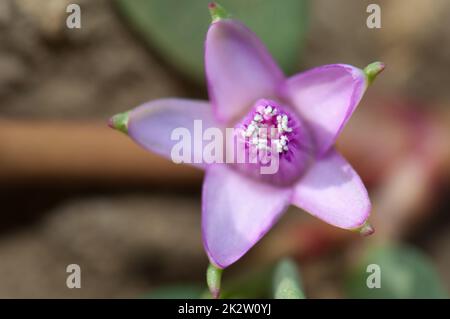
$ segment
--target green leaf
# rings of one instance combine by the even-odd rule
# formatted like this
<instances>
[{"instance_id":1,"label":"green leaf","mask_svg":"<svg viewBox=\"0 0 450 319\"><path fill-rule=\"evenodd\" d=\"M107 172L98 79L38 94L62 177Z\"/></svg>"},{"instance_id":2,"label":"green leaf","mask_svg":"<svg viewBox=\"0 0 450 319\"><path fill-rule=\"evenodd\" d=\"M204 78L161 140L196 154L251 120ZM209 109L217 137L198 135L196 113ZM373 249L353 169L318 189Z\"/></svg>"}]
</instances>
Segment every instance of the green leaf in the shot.
<instances>
[{"instance_id":1,"label":"green leaf","mask_svg":"<svg viewBox=\"0 0 450 319\"><path fill-rule=\"evenodd\" d=\"M448 298L448 297L432 264L426 256L416 249L412 247L403 245L386 245L384 246L372 247L356 268L352 270L347 279L346 289L349 297L354 298ZM379 288L373 287L373 279L377 276L376 272L379 273ZM368 282L371 283L373 288L368 288Z\"/></svg>"},{"instance_id":2,"label":"green leaf","mask_svg":"<svg viewBox=\"0 0 450 319\"><path fill-rule=\"evenodd\" d=\"M297 270L296 264L292 260L286 259L278 263L275 269L274 274L273 282L274 286L274 299L304 299L305 297L303 292L301 286L300 276Z\"/></svg>"},{"instance_id":3,"label":"green leaf","mask_svg":"<svg viewBox=\"0 0 450 319\"><path fill-rule=\"evenodd\" d=\"M177 285L165 286L158 288L147 294L142 297L148 299L197 299L202 297L205 291L204 289L199 286L192 284L185 285Z\"/></svg>"},{"instance_id":4,"label":"green leaf","mask_svg":"<svg viewBox=\"0 0 450 319\"><path fill-rule=\"evenodd\" d=\"M156 49L163 58L183 73L200 82L204 82L203 59L204 40L210 21L210 15L208 11L208 4L211 0L192 0L188 1L170 0L116 0L119 11L126 17L132 28L136 30L150 46ZM241 21L256 33L265 44L286 73L290 74L298 69L300 54L306 34L308 0L224 0L218 2L230 13L232 17Z\"/></svg>"}]
</instances>

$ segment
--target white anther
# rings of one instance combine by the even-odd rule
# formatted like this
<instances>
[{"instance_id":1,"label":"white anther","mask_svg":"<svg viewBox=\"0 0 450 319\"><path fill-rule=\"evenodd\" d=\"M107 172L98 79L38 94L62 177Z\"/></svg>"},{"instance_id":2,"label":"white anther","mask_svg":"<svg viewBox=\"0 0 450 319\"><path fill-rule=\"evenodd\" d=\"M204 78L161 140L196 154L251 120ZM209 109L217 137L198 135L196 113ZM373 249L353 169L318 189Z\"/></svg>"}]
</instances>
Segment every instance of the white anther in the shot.
<instances>
[{"instance_id":1,"label":"white anther","mask_svg":"<svg viewBox=\"0 0 450 319\"><path fill-rule=\"evenodd\" d=\"M250 124L247 128L247 130L245 132L246 136L251 137L249 136L253 135L254 131L256 130L256 126L252 124Z\"/></svg>"},{"instance_id":2,"label":"white anther","mask_svg":"<svg viewBox=\"0 0 450 319\"><path fill-rule=\"evenodd\" d=\"M282 147L279 142L278 140L273 140L272 142L274 145L277 152L280 153L282 152Z\"/></svg>"},{"instance_id":3,"label":"white anther","mask_svg":"<svg viewBox=\"0 0 450 319\"><path fill-rule=\"evenodd\" d=\"M265 114L267 115L271 114L273 110L272 106L269 105L268 107L267 105L264 111Z\"/></svg>"},{"instance_id":4,"label":"white anther","mask_svg":"<svg viewBox=\"0 0 450 319\"><path fill-rule=\"evenodd\" d=\"M267 145L266 143L261 143L262 140L260 140L260 142L257 146L256 145L257 149L264 150L270 150L270 149Z\"/></svg>"},{"instance_id":5,"label":"white anther","mask_svg":"<svg viewBox=\"0 0 450 319\"><path fill-rule=\"evenodd\" d=\"M255 113L254 120L254 121L259 122L263 120L261 119L263 119L261 115L257 113L256 115Z\"/></svg>"},{"instance_id":6,"label":"white anther","mask_svg":"<svg viewBox=\"0 0 450 319\"><path fill-rule=\"evenodd\" d=\"M287 125L287 121L282 120L284 121L281 123L281 125L282 129L286 132L292 132L292 128L289 128Z\"/></svg>"}]
</instances>

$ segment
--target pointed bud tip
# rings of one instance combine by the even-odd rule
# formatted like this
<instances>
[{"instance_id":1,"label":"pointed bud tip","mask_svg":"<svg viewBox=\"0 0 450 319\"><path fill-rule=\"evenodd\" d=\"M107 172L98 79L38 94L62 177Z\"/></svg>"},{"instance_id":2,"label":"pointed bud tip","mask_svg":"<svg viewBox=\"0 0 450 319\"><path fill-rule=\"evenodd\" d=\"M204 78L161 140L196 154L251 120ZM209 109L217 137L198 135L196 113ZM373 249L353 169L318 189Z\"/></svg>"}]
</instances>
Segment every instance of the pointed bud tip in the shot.
<instances>
[{"instance_id":1,"label":"pointed bud tip","mask_svg":"<svg viewBox=\"0 0 450 319\"><path fill-rule=\"evenodd\" d=\"M227 11L221 6L215 2L212 2L208 4L208 9L209 9L212 21L212 23L216 22L220 20L229 18L229 15Z\"/></svg>"},{"instance_id":2,"label":"pointed bud tip","mask_svg":"<svg viewBox=\"0 0 450 319\"><path fill-rule=\"evenodd\" d=\"M366 237L372 235L374 232L375 234L375 229L370 224L366 222L363 226L358 229L360 235Z\"/></svg>"},{"instance_id":3,"label":"pointed bud tip","mask_svg":"<svg viewBox=\"0 0 450 319\"><path fill-rule=\"evenodd\" d=\"M108 125L109 127L120 131L126 134L128 133L128 128L129 112L124 112L115 115L108 120Z\"/></svg>"},{"instance_id":4,"label":"pointed bud tip","mask_svg":"<svg viewBox=\"0 0 450 319\"><path fill-rule=\"evenodd\" d=\"M216 289L212 289L214 290L210 290L211 296L212 294L213 299L219 299L220 294L220 290Z\"/></svg>"},{"instance_id":5,"label":"pointed bud tip","mask_svg":"<svg viewBox=\"0 0 450 319\"><path fill-rule=\"evenodd\" d=\"M364 68L364 70L363 70L368 80L369 84L370 84L374 81L378 74L380 74L385 68L385 64L382 62L373 62Z\"/></svg>"},{"instance_id":6,"label":"pointed bud tip","mask_svg":"<svg viewBox=\"0 0 450 319\"><path fill-rule=\"evenodd\" d=\"M114 124L113 117L109 118L107 123L108 127L115 129L114 128Z\"/></svg>"}]
</instances>

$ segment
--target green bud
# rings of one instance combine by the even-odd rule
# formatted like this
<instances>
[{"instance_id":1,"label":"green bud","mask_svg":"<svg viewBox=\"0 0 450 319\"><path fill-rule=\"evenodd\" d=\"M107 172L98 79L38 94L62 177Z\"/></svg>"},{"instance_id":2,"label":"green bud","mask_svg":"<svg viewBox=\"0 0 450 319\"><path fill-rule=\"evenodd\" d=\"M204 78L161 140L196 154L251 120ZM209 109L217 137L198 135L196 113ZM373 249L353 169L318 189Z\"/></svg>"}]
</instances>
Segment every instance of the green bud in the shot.
<instances>
[{"instance_id":1,"label":"green bud","mask_svg":"<svg viewBox=\"0 0 450 319\"><path fill-rule=\"evenodd\" d=\"M230 16L226 10L221 6L218 4L214 2L212 2L208 4L208 6L210 13L212 21L212 23L216 22L223 19L228 19Z\"/></svg>"},{"instance_id":2,"label":"green bud","mask_svg":"<svg viewBox=\"0 0 450 319\"><path fill-rule=\"evenodd\" d=\"M355 229L355 231L359 233L362 236L367 236L372 235L375 231L375 229L366 221L363 225Z\"/></svg>"},{"instance_id":3,"label":"green bud","mask_svg":"<svg viewBox=\"0 0 450 319\"><path fill-rule=\"evenodd\" d=\"M381 73L384 69L385 67L384 63L380 62L373 62L364 68L364 70L363 70L367 78L369 84L371 84L375 79L377 75Z\"/></svg>"},{"instance_id":4,"label":"green bud","mask_svg":"<svg viewBox=\"0 0 450 319\"><path fill-rule=\"evenodd\" d=\"M115 115L109 119L108 124L109 127L113 128L122 132L126 134L128 133L129 112L124 112Z\"/></svg>"},{"instance_id":5,"label":"green bud","mask_svg":"<svg viewBox=\"0 0 450 319\"><path fill-rule=\"evenodd\" d=\"M209 264L206 275L207 279L207 284L212 296L214 299L218 299L220 295L221 281L221 280L223 269L221 269L212 264Z\"/></svg>"}]
</instances>

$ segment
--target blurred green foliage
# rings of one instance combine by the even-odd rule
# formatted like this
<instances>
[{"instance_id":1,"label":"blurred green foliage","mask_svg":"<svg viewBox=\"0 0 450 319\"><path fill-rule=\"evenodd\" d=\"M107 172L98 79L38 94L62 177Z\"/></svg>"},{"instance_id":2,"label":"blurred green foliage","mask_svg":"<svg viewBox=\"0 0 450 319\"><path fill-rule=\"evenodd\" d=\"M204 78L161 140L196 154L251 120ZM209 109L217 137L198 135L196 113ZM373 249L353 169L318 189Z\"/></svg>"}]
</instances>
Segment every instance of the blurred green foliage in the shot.
<instances>
[{"instance_id":1,"label":"blurred green foliage","mask_svg":"<svg viewBox=\"0 0 450 319\"><path fill-rule=\"evenodd\" d=\"M150 299L193 299L202 298L205 293L205 289L197 285L193 284L186 284L184 285L181 284L177 285L170 285L161 287L143 296L143 298Z\"/></svg>"},{"instance_id":2,"label":"blurred green foliage","mask_svg":"<svg viewBox=\"0 0 450 319\"><path fill-rule=\"evenodd\" d=\"M274 286L273 297L276 299L304 299L305 297L301 287L300 275L299 275L296 264L292 260L286 259L279 262L276 267L274 273L273 280Z\"/></svg>"},{"instance_id":3,"label":"blurred green foliage","mask_svg":"<svg viewBox=\"0 0 450 319\"><path fill-rule=\"evenodd\" d=\"M116 0L119 10L131 25L151 47L155 48L164 59L190 78L200 82L204 82L203 53L205 36L211 20L207 5L211 0L192 0L188 1L170 0ZM235 18L242 21L260 37L280 65L287 74L293 73L297 68L306 33L308 5L307 0L245 0L223 0L218 2Z\"/></svg>"},{"instance_id":4,"label":"blurred green foliage","mask_svg":"<svg viewBox=\"0 0 450 319\"><path fill-rule=\"evenodd\" d=\"M258 269L254 269L230 280L224 283L220 296L224 299L249 298L267 298L290 299L303 299L304 295L302 291L299 272L295 263L288 259L283 259L274 266L266 266ZM171 299L211 298L211 294L206 287L201 287L194 284L187 284L185 285L174 285L162 286L143 296L143 298L158 299L164 298Z\"/></svg>"},{"instance_id":5,"label":"blurred green foliage","mask_svg":"<svg viewBox=\"0 0 450 319\"><path fill-rule=\"evenodd\" d=\"M392 245L377 246L370 248L363 259L355 269L353 269L349 275L346 288L348 297L357 298L447 298L448 296L440 282L438 275L427 257L415 248L409 246L390 244ZM372 264L379 265L381 277L380 288L368 288L366 282L371 273L367 271L367 266Z\"/></svg>"},{"instance_id":6,"label":"blurred green foliage","mask_svg":"<svg viewBox=\"0 0 450 319\"><path fill-rule=\"evenodd\" d=\"M407 298L448 298L448 295L441 283L439 277L429 259L417 249L409 246L397 244L368 247L363 257L354 268L350 270L345 279L345 297L366 299L371 298L384 298L388 299ZM253 270L225 283L220 296L226 299L243 298L305 299L305 295L302 288L301 277L298 271L296 263L289 259L283 259L274 266ZM162 287L143 297L146 298L211 298L207 289L192 285L180 286ZM374 268L380 270L380 288L369 288L367 284L369 277L375 274ZM369 265L375 265L378 267L368 268Z\"/></svg>"}]
</instances>

